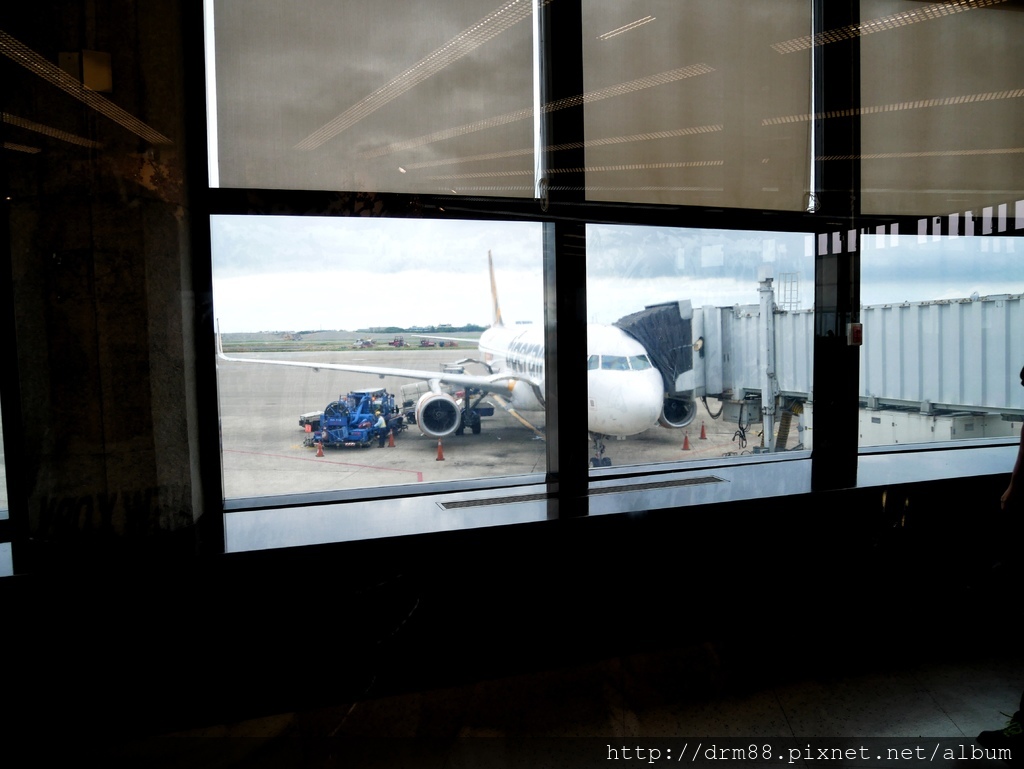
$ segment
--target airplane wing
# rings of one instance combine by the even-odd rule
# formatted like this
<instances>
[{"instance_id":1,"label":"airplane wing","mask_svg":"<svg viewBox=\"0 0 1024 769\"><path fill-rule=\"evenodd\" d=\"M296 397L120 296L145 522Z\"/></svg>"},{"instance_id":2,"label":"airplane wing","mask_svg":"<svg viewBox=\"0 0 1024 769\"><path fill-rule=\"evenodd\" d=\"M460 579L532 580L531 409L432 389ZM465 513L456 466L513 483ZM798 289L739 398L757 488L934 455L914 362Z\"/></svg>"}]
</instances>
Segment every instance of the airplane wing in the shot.
<instances>
[{"instance_id":1,"label":"airplane wing","mask_svg":"<svg viewBox=\"0 0 1024 769\"><path fill-rule=\"evenodd\" d=\"M522 382L533 389L535 395L540 403L544 404L544 392L539 382L527 376L509 372L486 375L479 375L360 365L232 357L224 353L219 332L217 338L217 353L219 358L226 361L250 364L261 364L310 368L316 370L331 370L367 374L381 377L390 376L427 382L432 391L439 392L442 385L450 385L473 388L486 392L501 393L509 393L517 382Z\"/></svg>"},{"instance_id":2,"label":"airplane wing","mask_svg":"<svg viewBox=\"0 0 1024 769\"><path fill-rule=\"evenodd\" d=\"M470 338L457 337L449 335L414 334L408 335L415 338L435 339L443 341L453 341L461 343L476 345L479 341L479 338L474 339Z\"/></svg>"}]
</instances>

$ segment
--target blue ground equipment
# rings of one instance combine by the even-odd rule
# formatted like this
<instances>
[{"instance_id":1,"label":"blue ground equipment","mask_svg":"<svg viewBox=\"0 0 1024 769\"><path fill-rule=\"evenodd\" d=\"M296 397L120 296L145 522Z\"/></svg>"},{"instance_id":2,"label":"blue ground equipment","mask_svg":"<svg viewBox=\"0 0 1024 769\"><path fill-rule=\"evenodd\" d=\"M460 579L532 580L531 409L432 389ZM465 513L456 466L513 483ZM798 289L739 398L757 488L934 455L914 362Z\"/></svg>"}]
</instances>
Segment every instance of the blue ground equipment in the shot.
<instances>
[{"instance_id":1,"label":"blue ground equipment","mask_svg":"<svg viewBox=\"0 0 1024 769\"><path fill-rule=\"evenodd\" d=\"M311 447L320 442L324 448L357 447L368 447L378 438L378 428L374 427L377 420L376 412L380 411L388 424L384 434L391 430L397 432L405 427L404 423L395 406L394 397L383 388L369 388L353 391L328 404L322 412L311 412L300 416L299 425L310 428L303 445Z\"/></svg>"}]
</instances>

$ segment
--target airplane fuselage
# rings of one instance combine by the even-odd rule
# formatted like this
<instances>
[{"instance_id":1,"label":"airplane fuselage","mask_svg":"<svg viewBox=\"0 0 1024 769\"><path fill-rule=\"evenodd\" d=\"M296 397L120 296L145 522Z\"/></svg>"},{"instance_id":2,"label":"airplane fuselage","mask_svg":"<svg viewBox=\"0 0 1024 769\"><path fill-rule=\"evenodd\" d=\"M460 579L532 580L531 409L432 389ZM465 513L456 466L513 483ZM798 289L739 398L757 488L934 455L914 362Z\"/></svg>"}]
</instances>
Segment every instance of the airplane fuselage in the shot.
<instances>
[{"instance_id":1,"label":"airplane fuselage","mask_svg":"<svg viewBox=\"0 0 1024 769\"><path fill-rule=\"evenodd\" d=\"M588 428L590 432L603 435L633 435L645 431L656 423L664 401L664 387L661 374L651 363L643 346L619 328L607 325L589 324L587 329L588 401ZM516 409L530 411L544 410L544 405L536 396L537 389L544 391L544 327L531 325L524 327L493 326L484 332L479 341L479 350L494 373L510 373L531 381L510 380L509 395L511 405Z\"/></svg>"}]
</instances>

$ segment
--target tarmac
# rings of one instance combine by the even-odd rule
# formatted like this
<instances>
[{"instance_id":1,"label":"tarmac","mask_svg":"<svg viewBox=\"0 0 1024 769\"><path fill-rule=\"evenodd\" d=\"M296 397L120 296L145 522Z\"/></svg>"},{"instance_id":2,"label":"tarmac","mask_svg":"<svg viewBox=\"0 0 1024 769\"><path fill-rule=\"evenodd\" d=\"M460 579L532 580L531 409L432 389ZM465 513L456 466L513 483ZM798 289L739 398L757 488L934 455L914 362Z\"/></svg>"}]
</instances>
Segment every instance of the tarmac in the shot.
<instances>
[{"instance_id":1,"label":"tarmac","mask_svg":"<svg viewBox=\"0 0 1024 769\"><path fill-rule=\"evenodd\" d=\"M368 448L328 448L320 458L314 448L303 446L306 433L297 420L300 414L321 409L350 390L382 386L394 393L399 404L402 385L411 383L408 379L296 367L217 361L225 494L228 499L319 491L341 490L542 473L546 470L546 443L495 403L495 416L484 418L482 433L448 437L442 441L440 462L437 439L423 435L415 424L395 435L395 447L378 448L375 440ZM698 416L684 429L666 429L656 425L638 436L605 440L606 452L616 466L705 459L751 453L760 442L758 423L739 436L736 424L713 418L703 404L698 404ZM472 353L465 350L423 350L260 353L260 358L358 364L434 371ZM526 411L521 415L543 431L544 413ZM591 440L580 435L580 459L592 456ZM799 437L794 425L787 448L796 446ZM232 357L258 357L254 354L232 353ZM711 411L717 412L720 404L709 400Z\"/></svg>"}]
</instances>

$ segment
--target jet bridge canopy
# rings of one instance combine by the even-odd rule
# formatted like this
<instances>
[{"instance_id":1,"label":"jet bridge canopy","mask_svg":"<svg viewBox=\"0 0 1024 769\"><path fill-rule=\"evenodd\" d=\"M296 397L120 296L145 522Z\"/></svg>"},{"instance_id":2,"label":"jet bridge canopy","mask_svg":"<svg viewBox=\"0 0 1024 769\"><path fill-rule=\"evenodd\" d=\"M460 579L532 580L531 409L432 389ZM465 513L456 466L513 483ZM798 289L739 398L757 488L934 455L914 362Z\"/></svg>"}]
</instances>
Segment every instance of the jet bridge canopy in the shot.
<instances>
[{"instance_id":1,"label":"jet bridge canopy","mask_svg":"<svg viewBox=\"0 0 1024 769\"><path fill-rule=\"evenodd\" d=\"M643 310L623 317L613 324L641 342L653 362L663 376L666 392L672 394L691 389L682 387L681 382L693 380L683 376L693 369L692 309L689 301L679 301L649 306Z\"/></svg>"}]
</instances>

